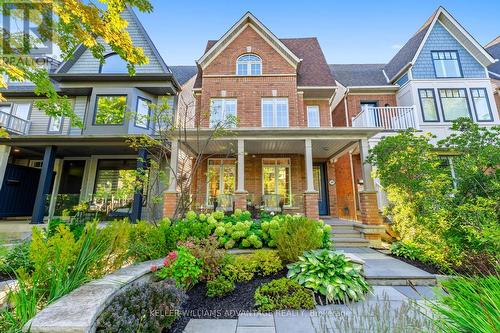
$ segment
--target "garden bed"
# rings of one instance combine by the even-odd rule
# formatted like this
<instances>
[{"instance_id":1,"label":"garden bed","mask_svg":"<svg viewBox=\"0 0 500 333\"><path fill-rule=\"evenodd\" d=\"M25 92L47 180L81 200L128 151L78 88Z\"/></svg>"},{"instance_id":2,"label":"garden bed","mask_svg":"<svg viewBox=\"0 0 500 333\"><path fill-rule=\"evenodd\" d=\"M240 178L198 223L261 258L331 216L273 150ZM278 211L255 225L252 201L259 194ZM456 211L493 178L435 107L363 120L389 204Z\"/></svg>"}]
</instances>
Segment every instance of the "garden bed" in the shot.
<instances>
[{"instance_id":1,"label":"garden bed","mask_svg":"<svg viewBox=\"0 0 500 333\"><path fill-rule=\"evenodd\" d=\"M249 282L245 283L236 283L234 291L220 298L211 298L206 296L206 283L201 283L197 284L190 290L187 293L188 298L182 307L181 311L182 315L178 318L167 332L172 333L182 333L190 319L237 319L240 313L255 311L254 302L254 294L258 287L275 279L281 278L286 276L286 268L277 274L265 277L257 276Z\"/></svg>"}]
</instances>

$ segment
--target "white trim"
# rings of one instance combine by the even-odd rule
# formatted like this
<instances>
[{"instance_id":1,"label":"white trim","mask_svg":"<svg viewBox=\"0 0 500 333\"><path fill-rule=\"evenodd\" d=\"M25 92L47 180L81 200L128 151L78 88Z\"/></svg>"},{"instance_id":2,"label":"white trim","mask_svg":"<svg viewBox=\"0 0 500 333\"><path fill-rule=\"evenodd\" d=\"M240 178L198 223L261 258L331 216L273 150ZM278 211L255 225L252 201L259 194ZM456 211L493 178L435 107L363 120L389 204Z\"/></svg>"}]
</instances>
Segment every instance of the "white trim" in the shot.
<instances>
[{"instance_id":1,"label":"white trim","mask_svg":"<svg viewBox=\"0 0 500 333\"><path fill-rule=\"evenodd\" d=\"M235 72L237 76L261 76L263 71L263 64L262 59L260 56L255 53L244 53L239 56L236 60L235 67L236 65ZM246 68L247 74L239 74L238 72L238 68L240 63L240 59L246 56L253 56L258 58L258 61L241 61L241 64L245 64ZM256 65L256 64L260 65L260 70L259 74L252 74L252 65Z\"/></svg>"},{"instance_id":2,"label":"white trim","mask_svg":"<svg viewBox=\"0 0 500 333\"><path fill-rule=\"evenodd\" d=\"M289 104L288 97L264 97L262 98L261 99L261 127L264 128L289 128L290 126L290 121ZM286 125L287 126L277 126L278 121L277 112L277 105L279 100L284 101L286 101L287 110ZM273 122L272 126L264 126L264 101L268 101L272 102L272 108Z\"/></svg>"},{"instance_id":3,"label":"white trim","mask_svg":"<svg viewBox=\"0 0 500 333\"><path fill-rule=\"evenodd\" d=\"M248 12L239 20L197 61L197 62L203 69L210 64L213 59L226 47L223 46L228 44L238 36L245 28L250 26L274 48L278 52L283 55L282 51L272 43L269 42L272 41L287 53L286 59L296 67L301 60L286 47L280 40L251 13ZM262 30L267 36L263 36L262 32L259 31L251 26L254 25ZM231 39L230 36L235 33ZM216 51L219 48L220 46L220 50Z\"/></svg>"},{"instance_id":4,"label":"white trim","mask_svg":"<svg viewBox=\"0 0 500 333\"><path fill-rule=\"evenodd\" d=\"M293 207L292 179L291 158L283 158L278 157L274 158L261 158L261 190L262 196L266 195L264 189L264 162L266 161L271 162L269 161L274 161L274 165L270 164L265 165L269 167L274 166L275 186L275 193L278 187L278 183L276 180L277 171L276 168L279 167L284 167L288 169L288 177L289 175L288 184L289 182L288 190L290 197L290 204L283 206L286 207ZM276 163L277 160L286 160L287 164L285 165ZM274 194L279 194L278 192Z\"/></svg>"},{"instance_id":5,"label":"white trim","mask_svg":"<svg viewBox=\"0 0 500 333\"><path fill-rule=\"evenodd\" d=\"M339 87L335 86L297 86L297 89L304 90L321 89L336 89Z\"/></svg>"},{"instance_id":6,"label":"white trim","mask_svg":"<svg viewBox=\"0 0 500 333\"><path fill-rule=\"evenodd\" d=\"M400 86L396 85L393 85L389 86L348 86L349 89L363 89L370 90L368 89L377 90L399 90Z\"/></svg>"},{"instance_id":7,"label":"white trim","mask_svg":"<svg viewBox=\"0 0 500 333\"><path fill-rule=\"evenodd\" d=\"M210 106L209 123L209 127L212 128L212 120L213 102L217 100L218 101L222 101L221 108L221 112L222 112L220 121L224 122L226 119L226 103L230 101L235 103L234 104L235 108L235 112L234 116L237 117L238 111L237 112L237 107L238 101L237 103L237 98L216 97L210 98L209 102Z\"/></svg>"},{"instance_id":8,"label":"white trim","mask_svg":"<svg viewBox=\"0 0 500 333\"><path fill-rule=\"evenodd\" d=\"M307 125L310 128L316 128L321 127L320 109L319 105L307 105L306 107ZM311 126L310 119L309 110L314 108L317 112L317 119L318 121L317 126Z\"/></svg>"},{"instance_id":9,"label":"white trim","mask_svg":"<svg viewBox=\"0 0 500 333\"><path fill-rule=\"evenodd\" d=\"M275 74L271 74L267 73L269 74L253 75L247 75L227 74L211 74L203 75L203 78L225 78L244 77L294 77L298 75L296 73L282 74L277 73ZM193 88L193 90L201 90L201 88Z\"/></svg>"},{"instance_id":10,"label":"white trim","mask_svg":"<svg viewBox=\"0 0 500 333\"><path fill-rule=\"evenodd\" d=\"M236 182L238 178L237 171L237 160L234 158L209 158L207 161L206 184L206 193L205 204L211 207L214 205L209 204L209 189L210 182L209 176L210 161L221 161L220 165L219 172L219 194L234 194L237 187ZM235 180L234 187L232 193L223 193L224 185L223 187L224 177L224 165L223 161L234 161L234 164L226 164L234 167L234 176Z\"/></svg>"},{"instance_id":11,"label":"white trim","mask_svg":"<svg viewBox=\"0 0 500 333\"><path fill-rule=\"evenodd\" d=\"M385 71L385 69L382 69L383 74L386 79L386 82L389 83L390 83L390 80L387 75Z\"/></svg>"},{"instance_id":12,"label":"white trim","mask_svg":"<svg viewBox=\"0 0 500 333\"><path fill-rule=\"evenodd\" d=\"M494 72L488 71L488 73L499 78L500 80L500 74L498 74Z\"/></svg>"}]
</instances>

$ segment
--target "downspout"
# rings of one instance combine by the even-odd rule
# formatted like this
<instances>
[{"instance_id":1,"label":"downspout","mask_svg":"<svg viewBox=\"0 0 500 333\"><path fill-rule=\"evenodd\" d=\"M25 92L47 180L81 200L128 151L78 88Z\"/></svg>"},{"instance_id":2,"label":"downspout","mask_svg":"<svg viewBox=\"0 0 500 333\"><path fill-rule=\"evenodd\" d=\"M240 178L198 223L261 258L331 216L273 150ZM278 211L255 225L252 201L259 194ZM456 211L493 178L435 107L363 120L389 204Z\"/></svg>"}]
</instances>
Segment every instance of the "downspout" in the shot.
<instances>
[{"instance_id":1,"label":"downspout","mask_svg":"<svg viewBox=\"0 0 500 333\"><path fill-rule=\"evenodd\" d=\"M349 89L348 87L344 93L344 105L345 111L346 123L346 127L349 127L349 123L348 110L347 96L349 91Z\"/></svg>"},{"instance_id":2,"label":"downspout","mask_svg":"<svg viewBox=\"0 0 500 333\"><path fill-rule=\"evenodd\" d=\"M357 213L357 204L356 187L355 183L354 172L352 156L352 151L349 151L349 156L351 173L352 183L353 194L354 208L354 216L356 221L358 220Z\"/></svg>"}]
</instances>

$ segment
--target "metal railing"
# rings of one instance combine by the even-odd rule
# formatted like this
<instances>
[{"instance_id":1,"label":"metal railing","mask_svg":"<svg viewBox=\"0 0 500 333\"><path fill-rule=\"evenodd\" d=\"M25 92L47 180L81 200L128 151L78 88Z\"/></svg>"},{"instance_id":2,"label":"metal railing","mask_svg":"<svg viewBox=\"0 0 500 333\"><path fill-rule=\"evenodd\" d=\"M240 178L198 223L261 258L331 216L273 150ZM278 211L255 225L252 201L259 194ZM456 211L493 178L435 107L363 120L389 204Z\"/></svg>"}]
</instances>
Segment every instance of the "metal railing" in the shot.
<instances>
[{"instance_id":1,"label":"metal railing","mask_svg":"<svg viewBox=\"0 0 500 333\"><path fill-rule=\"evenodd\" d=\"M18 117L5 112L0 111L0 127L4 128L9 132L16 134L24 135L28 134L31 122L27 120Z\"/></svg>"},{"instance_id":2,"label":"metal railing","mask_svg":"<svg viewBox=\"0 0 500 333\"><path fill-rule=\"evenodd\" d=\"M419 127L415 106L401 106L397 107L369 107L362 110L359 114L352 118L352 127L375 127L382 128L386 130L402 130L410 128L418 129Z\"/></svg>"}]
</instances>

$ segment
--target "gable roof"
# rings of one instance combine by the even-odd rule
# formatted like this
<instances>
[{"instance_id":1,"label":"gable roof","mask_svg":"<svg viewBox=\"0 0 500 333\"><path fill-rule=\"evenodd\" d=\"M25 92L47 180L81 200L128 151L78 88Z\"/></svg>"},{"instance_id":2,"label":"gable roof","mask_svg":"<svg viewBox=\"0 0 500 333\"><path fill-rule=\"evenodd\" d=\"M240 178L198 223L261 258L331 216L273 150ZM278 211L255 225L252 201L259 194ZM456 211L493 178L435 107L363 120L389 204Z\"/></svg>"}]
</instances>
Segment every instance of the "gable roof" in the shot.
<instances>
[{"instance_id":1,"label":"gable roof","mask_svg":"<svg viewBox=\"0 0 500 333\"><path fill-rule=\"evenodd\" d=\"M203 70L214 58L218 54L249 25L253 27L263 38L269 42L271 46L277 50L287 61L295 67L298 67L298 64L302 61L296 55L264 25L250 12L246 12L228 31L209 48L207 46L207 49L203 56L196 62Z\"/></svg>"},{"instance_id":2,"label":"gable roof","mask_svg":"<svg viewBox=\"0 0 500 333\"><path fill-rule=\"evenodd\" d=\"M180 85L183 85L198 73L198 69L197 66L182 65L180 66L171 66L169 67Z\"/></svg>"},{"instance_id":3,"label":"gable roof","mask_svg":"<svg viewBox=\"0 0 500 333\"><path fill-rule=\"evenodd\" d=\"M334 77L329 68L317 38L313 37L308 37L304 38L293 38L279 39L296 57L301 59L301 63L298 69L297 78L297 86L310 87L322 86L332 87L336 85ZM205 50L205 54L209 52L216 45L218 41L212 40L208 40ZM202 73L201 69L198 73L194 88L201 88L202 84Z\"/></svg>"},{"instance_id":4,"label":"gable roof","mask_svg":"<svg viewBox=\"0 0 500 333\"><path fill-rule=\"evenodd\" d=\"M487 45L486 50L495 58L499 60L495 63L489 66L488 69L490 78L500 80L500 36L498 36L495 40L491 42Z\"/></svg>"},{"instance_id":5,"label":"gable roof","mask_svg":"<svg viewBox=\"0 0 500 333\"><path fill-rule=\"evenodd\" d=\"M358 87L361 86L392 86L387 80L383 72L385 64L330 64L329 67L336 80L345 87L354 86Z\"/></svg>"},{"instance_id":6,"label":"gable roof","mask_svg":"<svg viewBox=\"0 0 500 333\"><path fill-rule=\"evenodd\" d=\"M130 23L135 24L139 30L140 33L145 40L147 45L150 47L154 56L158 62L161 68L163 73L171 73L169 68L164 61L151 39L149 35L135 13L132 8L127 6L124 11L124 15L129 14L132 22L129 22L129 28L131 25ZM67 73L80 58L85 52L88 48L84 45L80 44L73 53L73 56L62 64L57 71L57 73Z\"/></svg>"},{"instance_id":7,"label":"gable roof","mask_svg":"<svg viewBox=\"0 0 500 333\"><path fill-rule=\"evenodd\" d=\"M413 65L421 50L430 32L438 20L454 36L479 62L485 66L491 65L494 61L490 54L466 31L445 8L440 6L426 21L422 27L414 34L384 68L384 70L390 81L394 81L407 67Z\"/></svg>"}]
</instances>

